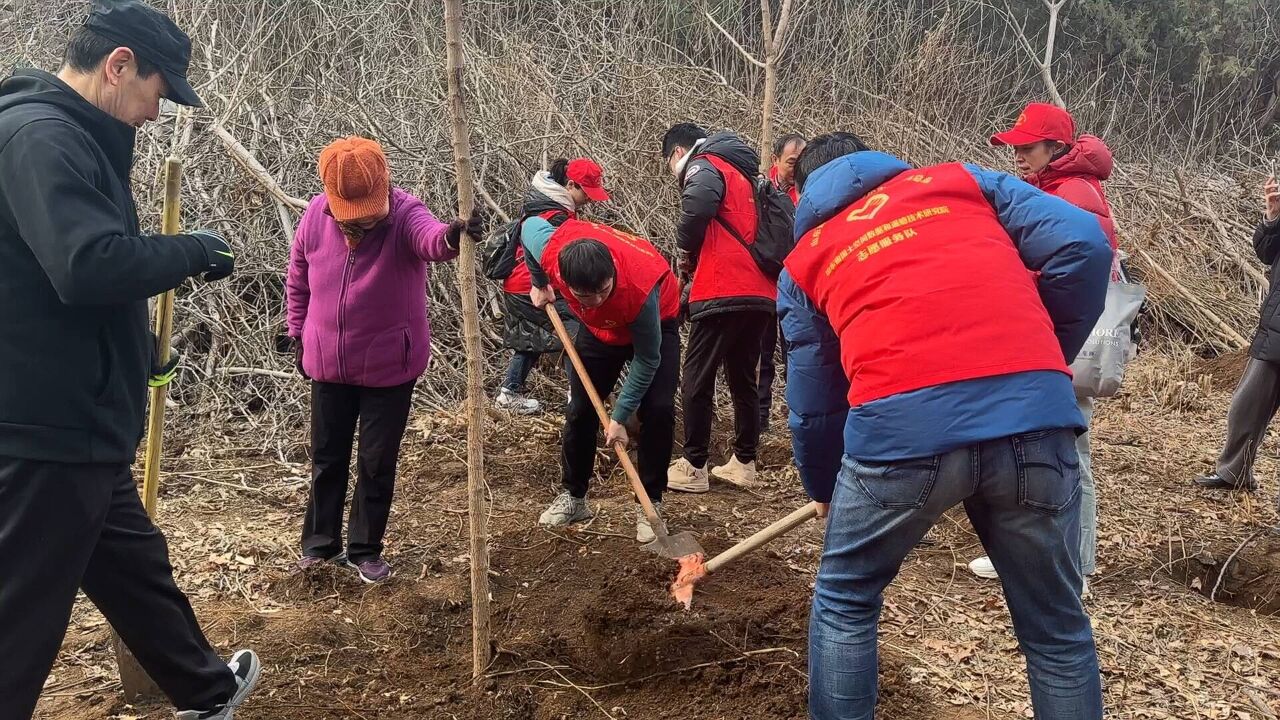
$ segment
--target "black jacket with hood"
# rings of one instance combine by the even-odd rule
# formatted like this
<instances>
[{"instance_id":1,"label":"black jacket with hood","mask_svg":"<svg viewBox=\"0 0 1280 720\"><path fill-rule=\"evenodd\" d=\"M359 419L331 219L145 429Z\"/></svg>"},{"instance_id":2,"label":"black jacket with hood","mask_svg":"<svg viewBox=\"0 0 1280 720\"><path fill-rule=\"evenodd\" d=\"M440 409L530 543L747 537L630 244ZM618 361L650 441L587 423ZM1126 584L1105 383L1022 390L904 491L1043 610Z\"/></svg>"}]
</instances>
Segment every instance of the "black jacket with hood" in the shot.
<instances>
[{"instance_id":1,"label":"black jacket with hood","mask_svg":"<svg viewBox=\"0 0 1280 720\"><path fill-rule=\"evenodd\" d=\"M1274 363L1280 363L1280 220L1270 222L1264 222L1259 225L1254 234L1253 243L1258 258L1264 263L1270 266L1269 277L1269 289L1260 310L1259 324L1254 336L1249 353L1254 358Z\"/></svg>"},{"instance_id":2,"label":"black jacket with hood","mask_svg":"<svg viewBox=\"0 0 1280 720\"><path fill-rule=\"evenodd\" d=\"M756 212L750 182L759 175L759 154L736 135L728 132L718 132L696 144L678 178L682 189L681 212L677 225L677 244L695 268L692 282L684 284L689 294L687 304L690 319L697 320L720 313L747 310L774 312L776 292L775 283L767 279L739 240L731 238L724 224L728 222L726 213ZM723 174L709 158L714 155L742 175L734 180L735 198L729 198L730 191ZM713 233L733 240L725 243L708 242Z\"/></svg>"},{"instance_id":3,"label":"black jacket with hood","mask_svg":"<svg viewBox=\"0 0 1280 720\"><path fill-rule=\"evenodd\" d=\"M534 306L528 295L503 292L504 314L503 337L505 347L517 351L545 353L561 351L562 346L545 312ZM522 218L533 217L553 210L562 213L549 221L557 227L569 216L569 212L564 205L531 186L527 192L521 213ZM577 322L562 298L557 298L556 306L571 338L576 334ZM538 280L543 287L548 281L539 264L530 258L526 263L526 267L537 267L540 276Z\"/></svg>"},{"instance_id":4,"label":"black jacket with hood","mask_svg":"<svg viewBox=\"0 0 1280 720\"><path fill-rule=\"evenodd\" d=\"M147 298L180 285L184 279L210 267L202 241L191 236L141 235L129 179L133 161L135 130L92 105L54 75L36 70L22 70L0 83L0 457L72 463L132 463L143 430L147 383L156 345L148 325Z\"/></svg>"}]
</instances>

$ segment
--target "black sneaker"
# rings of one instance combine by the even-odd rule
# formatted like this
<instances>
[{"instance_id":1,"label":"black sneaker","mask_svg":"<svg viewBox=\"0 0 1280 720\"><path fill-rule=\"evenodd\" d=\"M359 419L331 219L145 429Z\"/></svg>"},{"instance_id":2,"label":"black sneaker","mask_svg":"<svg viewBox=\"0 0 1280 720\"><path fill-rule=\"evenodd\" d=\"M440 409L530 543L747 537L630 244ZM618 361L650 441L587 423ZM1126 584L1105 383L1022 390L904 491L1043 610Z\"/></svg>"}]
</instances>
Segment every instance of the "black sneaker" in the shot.
<instances>
[{"instance_id":1,"label":"black sneaker","mask_svg":"<svg viewBox=\"0 0 1280 720\"><path fill-rule=\"evenodd\" d=\"M1210 489L1242 490L1250 492L1258 490L1258 483L1254 480L1250 480L1246 483L1242 485L1238 485L1224 478L1215 472L1207 475L1198 477L1193 481L1195 485L1203 488Z\"/></svg>"},{"instance_id":2,"label":"black sneaker","mask_svg":"<svg viewBox=\"0 0 1280 720\"><path fill-rule=\"evenodd\" d=\"M233 720L235 711L253 690L261 674L261 664L254 651L246 649L236 652L228 664L235 677L237 688L228 702L216 708L204 710L183 710L176 713L176 720Z\"/></svg>"}]
</instances>

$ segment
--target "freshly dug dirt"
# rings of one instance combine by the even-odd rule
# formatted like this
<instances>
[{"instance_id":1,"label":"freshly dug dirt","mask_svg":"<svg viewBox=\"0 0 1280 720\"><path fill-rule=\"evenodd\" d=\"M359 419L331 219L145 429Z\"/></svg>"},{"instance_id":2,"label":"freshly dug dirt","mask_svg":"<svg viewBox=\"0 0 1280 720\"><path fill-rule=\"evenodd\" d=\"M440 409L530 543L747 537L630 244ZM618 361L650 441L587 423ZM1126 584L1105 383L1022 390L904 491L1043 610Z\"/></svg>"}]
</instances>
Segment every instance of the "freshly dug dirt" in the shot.
<instances>
[{"instance_id":1,"label":"freshly dug dirt","mask_svg":"<svg viewBox=\"0 0 1280 720\"><path fill-rule=\"evenodd\" d=\"M1242 535L1238 542L1219 541L1189 556L1175 560L1170 571L1176 579L1196 591L1219 602L1256 611L1263 615L1280 615L1280 536L1273 530L1263 530Z\"/></svg>"},{"instance_id":2,"label":"freshly dug dirt","mask_svg":"<svg viewBox=\"0 0 1280 720\"><path fill-rule=\"evenodd\" d=\"M1247 365L1249 358L1247 350L1237 350L1196 362L1193 367L1193 375L1211 375L1213 389L1229 392L1236 387Z\"/></svg>"}]
</instances>

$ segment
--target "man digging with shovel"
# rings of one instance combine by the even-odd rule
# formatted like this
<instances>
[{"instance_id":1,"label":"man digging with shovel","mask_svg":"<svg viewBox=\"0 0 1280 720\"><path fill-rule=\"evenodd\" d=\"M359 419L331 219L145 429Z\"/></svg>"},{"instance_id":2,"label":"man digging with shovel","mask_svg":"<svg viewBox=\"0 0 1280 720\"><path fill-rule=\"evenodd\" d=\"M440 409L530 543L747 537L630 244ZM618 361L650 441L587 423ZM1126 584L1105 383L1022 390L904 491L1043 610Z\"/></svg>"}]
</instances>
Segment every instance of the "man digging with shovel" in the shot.
<instances>
[{"instance_id":1,"label":"man digging with shovel","mask_svg":"<svg viewBox=\"0 0 1280 720\"><path fill-rule=\"evenodd\" d=\"M632 367L623 383L606 432L606 445L626 444L628 437L624 422L637 411L642 430L639 442L639 474L649 500L660 514L674 432L674 398L679 380L680 342L678 331L679 284L667 260L647 241L600 224L571 219L561 225L543 247L524 247L532 278L531 300L541 309L554 302L557 290L587 331L578 333L574 345L591 385L605 397L611 392L628 360ZM563 526L593 517L585 499L594 467L599 421L578 370L570 373L571 398L565 420L562 443L563 491L540 516L542 526ZM646 544L656 538L650 519L637 506L636 541Z\"/></svg>"},{"instance_id":2,"label":"man digging with shovel","mask_svg":"<svg viewBox=\"0 0 1280 720\"><path fill-rule=\"evenodd\" d=\"M1027 669L1035 716L1044 720L1100 720L1103 715L1100 675L1090 621L1081 604L1080 532L1081 478L1075 440L1084 427L1067 366L1079 351L1102 311L1113 252L1094 216L1010 176L956 163L916 169L887 154L872 152L854 135L837 133L813 139L800 156L797 179L802 194L794 225L798 242L780 279L778 304L788 348L788 402L796 463L806 489L829 520L810 618L810 713L815 720L871 720L877 697L877 625L885 588L894 580L907 554L946 510L961 502L999 574Z\"/></svg>"},{"instance_id":3,"label":"man digging with shovel","mask_svg":"<svg viewBox=\"0 0 1280 720\"><path fill-rule=\"evenodd\" d=\"M147 300L192 278L209 283L233 274L231 247L213 230L166 236L145 234L140 229L130 183L136 129L158 117L161 97L192 107L202 104L185 78L191 50L190 39L165 16L135 0L97 0L85 25L74 32L58 75L22 69L0 84L0 654L7 662L0 674L0 719L30 718L58 651L79 589L97 606L154 681L179 708L178 720L227 720L252 689L262 669L253 651L242 650L227 664L210 647L184 594L175 584L164 537L145 512L130 471L142 432L148 378L165 383L172 368L155 368L156 340L148 329Z\"/></svg>"}]
</instances>

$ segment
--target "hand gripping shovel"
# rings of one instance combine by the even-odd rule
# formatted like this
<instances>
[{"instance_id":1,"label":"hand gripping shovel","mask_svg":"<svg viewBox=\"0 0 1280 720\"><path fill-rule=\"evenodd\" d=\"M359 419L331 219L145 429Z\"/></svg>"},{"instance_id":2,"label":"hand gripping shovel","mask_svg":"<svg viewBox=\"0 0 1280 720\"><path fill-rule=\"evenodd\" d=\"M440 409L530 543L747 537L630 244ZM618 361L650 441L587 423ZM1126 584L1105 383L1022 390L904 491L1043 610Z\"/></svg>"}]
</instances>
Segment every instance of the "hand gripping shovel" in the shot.
<instances>
[{"instance_id":1,"label":"hand gripping shovel","mask_svg":"<svg viewBox=\"0 0 1280 720\"><path fill-rule=\"evenodd\" d=\"M694 588L697 581L750 553L791 530L817 516L818 504L811 502L737 544L710 560L705 562L702 554L680 560L680 572L671 587L671 595L688 609L691 605Z\"/></svg>"},{"instance_id":2,"label":"hand gripping shovel","mask_svg":"<svg viewBox=\"0 0 1280 720\"><path fill-rule=\"evenodd\" d=\"M688 531L672 535L668 534L664 521L658 516L640 480L638 473L622 443L616 443L614 448L631 484L633 492L641 504L655 534L655 539L642 547L646 550L676 560L696 555L700 556L705 552L694 536ZM547 304L545 308L548 316L586 391L592 402L603 427L608 428L609 419L601 399L593 385L553 304Z\"/></svg>"}]
</instances>

